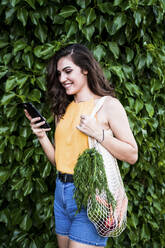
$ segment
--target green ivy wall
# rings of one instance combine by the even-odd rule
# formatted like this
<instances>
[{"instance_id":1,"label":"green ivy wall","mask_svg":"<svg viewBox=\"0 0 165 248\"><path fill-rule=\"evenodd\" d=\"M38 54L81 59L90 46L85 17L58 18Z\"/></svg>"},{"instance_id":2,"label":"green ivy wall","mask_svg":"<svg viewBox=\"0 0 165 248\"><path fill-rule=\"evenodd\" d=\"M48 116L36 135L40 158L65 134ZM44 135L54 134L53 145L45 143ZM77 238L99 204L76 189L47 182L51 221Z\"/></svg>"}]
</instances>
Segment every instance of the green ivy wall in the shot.
<instances>
[{"instance_id":1,"label":"green ivy wall","mask_svg":"<svg viewBox=\"0 0 165 248\"><path fill-rule=\"evenodd\" d=\"M91 50L104 69L105 74L115 87L117 95L124 106L129 117L130 124L139 147L139 161L134 165L120 162L119 164L129 200L128 217L128 227L119 238L109 239L107 247L120 248L130 247L143 248L165 248L165 147L165 23L165 0L116 0L112 1L92 0L66 0L1 0L0 5L0 248L8 247L35 248L53 248L57 247L54 229L53 204L55 183L55 169L47 160L36 138L32 133L23 111L18 104L24 101L32 101L45 116L52 127L49 137L53 142L53 133L54 125L52 117L46 102L46 86L45 81L47 60L63 45L74 42L84 43Z\"/></svg>"}]
</instances>

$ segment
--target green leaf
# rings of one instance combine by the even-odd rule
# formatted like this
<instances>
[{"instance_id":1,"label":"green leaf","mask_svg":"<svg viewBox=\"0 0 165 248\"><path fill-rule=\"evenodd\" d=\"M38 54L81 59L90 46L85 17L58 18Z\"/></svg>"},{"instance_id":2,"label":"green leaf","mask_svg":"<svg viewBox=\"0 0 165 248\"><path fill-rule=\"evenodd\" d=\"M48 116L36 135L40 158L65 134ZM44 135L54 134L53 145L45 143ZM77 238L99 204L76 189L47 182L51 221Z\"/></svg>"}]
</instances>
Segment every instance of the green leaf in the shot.
<instances>
[{"instance_id":1,"label":"green leaf","mask_svg":"<svg viewBox=\"0 0 165 248\"><path fill-rule=\"evenodd\" d=\"M164 85L160 84L160 81L154 78L152 79L151 80L151 91L152 95L155 91L159 91L163 86Z\"/></svg>"},{"instance_id":2,"label":"green leaf","mask_svg":"<svg viewBox=\"0 0 165 248\"><path fill-rule=\"evenodd\" d=\"M119 55L120 51L117 43L115 42L108 42L108 45L110 50L113 54L116 59L120 56Z\"/></svg>"},{"instance_id":3,"label":"green leaf","mask_svg":"<svg viewBox=\"0 0 165 248\"><path fill-rule=\"evenodd\" d=\"M43 180L44 179L38 178L37 177L36 181L39 187L40 192L44 193L45 192L47 191L47 187Z\"/></svg>"},{"instance_id":4,"label":"green leaf","mask_svg":"<svg viewBox=\"0 0 165 248\"><path fill-rule=\"evenodd\" d=\"M33 240L32 240L29 246L29 248L37 248L37 245L35 241Z\"/></svg>"},{"instance_id":5,"label":"green leaf","mask_svg":"<svg viewBox=\"0 0 165 248\"><path fill-rule=\"evenodd\" d=\"M127 19L125 14L123 13L122 13L118 14L118 15L114 17L111 29L111 35L114 35L121 27L125 25Z\"/></svg>"},{"instance_id":6,"label":"green leaf","mask_svg":"<svg viewBox=\"0 0 165 248\"><path fill-rule=\"evenodd\" d=\"M54 248L54 242L48 242L44 248Z\"/></svg>"},{"instance_id":7,"label":"green leaf","mask_svg":"<svg viewBox=\"0 0 165 248\"><path fill-rule=\"evenodd\" d=\"M96 18L95 10L92 8L88 8L85 12L87 18L86 19L86 25L90 25Z\"/></svg>"},{"instance_id":8,"label":"green leaf","mask_svg":"<svg viewBox=\"0 0 165 248\"><path fill-rule=\"evenodd\" d=\"M80 14L76 16L76 20L78 23L80 31L81 30L83 26L86 22L86 17L83 15Z\"/></svg>"},{"instance_id":9,"label":"green leaf","mask_svg":"<svg viewBox=\"0 0 165 248\"><path fill-rule=\"evenodd\" d=\"M142 110L144 105L143 101L142 101L138 99L136 99L135 104L135 111L137 115L141 110Z\"/></svg>"},{"instance_id":10,"label":"green leaf","mask_svg":"<svg viewBox=\"0 0 165 248\"><path fill-rule=\"evenodd\" d=\"M27 81L29 77L29 75L25 74L20 74L22 73L18 74L17 79L17 83L19 87L20 90Z\"/></svg>"},{"instance_id":11,"label":"green leaf","mask_svg":"<svg viewBox=\"0 0 165 248\"><path fill-rule=\"evenodd\" d=\"M149 117L152 117L154 114L154 110L153 106L149 103L146 103L145 106L147 111L149 115Z\"/></svg>"},{"instance_id":12,"label":"green leaf","mask_svg":"<svg viewBox=\"0 0 165 248\"><path fill-rule=\"evenodd\" d=\"M12 6L13 7L14 7L22 0L12 0L10 1Z\"/></svg>"},{"instance_id":13,"label":"green leaf","mask_svg":"<svg viewBox=\"0 0 165 248\"><path fill-rule=\"evenodd\" d=\"M91 0L83 0L85 1L80 0L76 0L76 3L83 9L87 7L91 2Z\"/></svg>"},{"instance_id":14,"label":"green leaf","mask_svg":"<svg viewBox=\"0 0 165 248\"><path fill-rule=\"evenodd\" d=\"M5 12L5 20L6 24L9 24L13 21L15 10L16 12L16 8L13 8L13 7L9 9Z\"/></svg>"},{"instance_id":15,"label":"green leaf","mask_svg":"<svg viewBox=\"0 0 165 248\"><path fill-rule=\"evenodd\" d=\"M128 47L126 47L126 60L128 63L133 59L134 55L134 51Z\"/></svg>"},{"instance_id":16,"label":"green leaf","mask_svg":"<svg viewBox=\"0 0 165 248\"><path fill-rule=\"evenodd\" d=\"M34 53L36 57L40 58L41 56L43 59L47 59L51 57L55 52L55 46L51 44L47 43L44 45L35 47L34 49Z\"/></svg>"},{"instance_id":17,"label":"green leaf","mask_svg":"<svg viewBox=\"0 0 165 248\"><path fill-rule=\"evenodd\" d=\"M10 118L15 116L17 112L17 106L15 105L13 106L8 109L7 110L6 114L7 118Z\"/></svg>"},{"instance_id":18,"label":"green leaf","mask_svg":"<svg viewBox=\"0 0 165 248\"><path fill-rule=\"evenodd\" d=\"M61 16L57 15L55 17L54 15L53 22L55 24L64 24L65 20L66 19Z\"/></svg>"},{"instance_id":19,"label":"green leaf","mask_svg":"<svg viewBox=\"0 0 165 248\"><path fill-rule=\"evenodd\" d=\"M37 77L36 80L37 84L41 90L46 91L46 83L45 76L40 76L42 77Z\"/></svg>"},{"instance_id":20,"label":"green leaf","mask_svg":"<svg viewBox=\"0 0 165 248\"><path fill-rule=\"evenodd\" d=\"M141 240L145 239L143 240L149 240L150 238L150 234L149 229L147 225L148 224L143 224L141 231Z\"/></svg>"},{"instance_id":21,"label":"green leaf","mask_svg":"<svg viewBox=\"0 0 165 248\"><path fill-rule=\"evenodd\" d=\"M63 17L64 18L66 18L73 15L73 13L77 12L77 10L74 6L70 5L66 5L68 6L63 7L60 12L59 15Z\"/></svg>"},{"instance_id":22,"label":"green leaf","mask_svg":"<svg viewBox=\"0 0 165 248\"><path fill-rule=\"evenodd\" d=\"M24 186L24 196L26 196L31 193L33 189L33 185L32 181L27 181L25 185Z\"/></svg>"},{"instance_id":23,"label":"green leaf","mask_svg":"<svg viewBox=\"0 0 165 248\"><path fill-rule=\"evenodd\" d=\"M97 61L99 61L106 55L105 48L101 45L97 45L99 46L96 46L93 52L94 55Z\"/></svg>"},{"instance_id":24,"label":"green leaf","mask_svg":"<svg viewBox=\"0 0 165 248\"><path fill-rule=\"evenodd\" d=\"M71 36L76 34L77 30L77 24L74 22L72 22L70 26L69 24L69 29L67 31L67 38L71 37Z\"/></svg>"},{"instance_id":25,"label":"green leaf","mask_svg":"<svg viewBox=\"0 0 165 248\"><path fill-rule=\"evenodd\" d=\"M105 26L105 20L103 16L98 16L96 19L96 26L99 31L99 34L100 36Z\"/></svg>"},{"instance_id":26,"label":"green leaf","mask_svg":"<svg viewBox=\"0 0 165 248\"><path fill-rule=\"evenodd\" d=\"M137 10L139 11L135 11L133 15L135 20L135 24L136 24L138 28L142 20L142 15L141 11Z\"/></svg>"},{"instance_id":27,"label":"green leaf","mask_svg":"<svg viewBox=\"0 0 165 248\"><path fill-rule=\"evenodd\" d=\"M122 67L120 66L111 66L110 69L112 72L118 76L121 82L125 79L124 72L123 74Z\"/></svg>"},{"instance_id":28,"label":"green leaf","mask_svg":"<svg viewBox=\"0 0 165 248\"><path fill-rule=\"evenodd\" d=\"M125 85L131 96L136 95L140 95L141 93L139 87L134 83L126 82Z\"/></svg>"},{"instance_id":29,"label":"green leaf","mask_svg":"<svg viewBox=\"0 0 165 248\"><path fill-rule=\"evenodd\" d=\"M141 70L145 65L146 61L146 57L144 55L141 55L137 56L137 60L135 57L135 63L137 67L138 70Z\"/></svg>"},{"instance_id":30,"label":"green leaf","mask_svg":"<svg viewBox=\"0 0 165 248\"><path fill-rule=\"evenodd\" d=\"M32 90L29 96L29 100L34 101L38 101L39 103L41 96L41 92L37 89L33 89L35 90Z\"/></svg>"},{"instance_id":31,"label":"green leaf","mask_svg":"<svg viewBox=\"0 0 165 248\"><path fill-rule=\"evenodd\" d=\"M35 6L35 0L24 0L35 10L36 9Z\"/></svg>"},{"instance_id":32,"label":"green leaf","mask_svg":"<svg viewBox=\"0 0 165 248\"><path fill-rule=\"evenodd\" d=\"M37 1L40 5L41 6L44 4L45 0L37 0Z\"/></svg>"},{"instance_id":33,"label":"green leaf","mask_svg":"<svg viewBox=\"0 0 165 248\"><path fill-rule=\"evenodd\" d=\"M24 183L24 179L25 180L23 177L22 179L20 179L13 184L12 186L12 190L17 190L21 189Z\"/></svg>"},{"instance_id":34,"label":"green leaf","mask_svg":"<svg viewBox=\"0 0 165 248\"><path fill-rule=\"evenodd\" d=\"M30 69L31 69L34 62L34 59L32 54L23 54L22 57L23 61L24 61L26 66Z\"/></svg>"},{"instance_id":35,"label":"green leaf","mask_svg":"<svg viewBox=\"0 0 165 248\"><path fill-rule=\"evenodd\" d=\"M17 77L13 76L12 76L8 78L6 82L6 84L5 91L8 92L12 90L13 90L13 88L17 86L16 81L17 83Z\"/></svg>"},{"instance_id":36,"label":"green leaf","mask_svg":"<svg viewBox=\"0 0 165 248\"><path fill-rule=\"evenodd\" d=\"M0 41L0 48L6 47L9 43L9 42L1 40Z\"/></svg>"},{"instance_id":37,"label":"green leaf","mask_svg":"<svg viewBox=\"0 0 165 248\"><path fill-rule=\"evenodd\" d=\"M153 204L153 205L160 213L162 211L161 207L160 202L158 202L154 201Z\"/></svg>"},{"instance_id":38,"label":"green leaf","mask_svg":"<svg viewBox=\"0 0 165 248\"><path fill-rule=\"evenodd\" d=\"M14 57L18 51L22 50L27 46L26 42L22 39L18 40L14 43Z\"/></svg>"},{"instance_id":39,"label":"green leaf","mask_svg":"<svg viewBox=\"0 0 165 248\"><path fill-rule=\"evenodd\" d=\"M36 25L38 25L39 24L40 14L37 12L30 11L29 15L33 24Z\"/></svg>"},{"instance_id":40,"label":"green leaf","mask_svg":"<svg viewBox=\"0 0 165 248\"><path fill-rule=\"evenodd\" d=\"M106 13L111 16L112 15L114 15L114 10L113 12L114 9L113 4L109 2L104 2L106 3L98 3L97 5L101 12L105 14Z\"/></svg>"},{"instance_id":41,"label":"green leaf","mask_svg":"<svg viewBox=\"0 0 165 248\"><path fill-rule=\"evenodd\" d=\"M114 1L113 5L116 6L120 6L120 4L121 4L123 0L114 0Z\"/></svg>"},{"instance_id":42,"label":"green leaf","mask_svg":"<svg viewBox=\"0 0 165 248\"><path fill-rule=\"evenodd\" d=\"M134 214L131 215L131 220L132 226L136 228L139 222L139 221L138 217Z\"/></svg>"},{"instance_id":43,"label":"green leaf","mask_svg":"<svg viewBox=\"0 0 165 248\"><path fill-rule=\"evenodd\" d=\"M17 161L21 161L22 159L23 154L21 150L17 149L15 149L14 152L14 156L16 160Z\"/></svg>"},{"instance_id":44,"label":"green leaf","mask_svg":"<svg viewBox=\"0 0 165 248\"><path fill-rule=\"evenodd\" d=\"M17 111L17 106L15 105L11 107L7 109L7 110L6 114L7 118L10 118L16 115Z\"/></svg>"},{"instance_id":45,"label":"green leaf","mask_svg":"<svg viewBox=\"0 0 165 248\"><path fill-rule=\"evenodd\" d=\"M10 171L5 167L2 167L2 164L0 167L0 182L3 184L7 181L10 175Z\"/></svg>"},{"instance_id":46,"label":"green leaf","mask_svg":"<svg viewBox=\"0 0 165 248\"><path fill-rule=\"evenodd\" d=\"M29 215L27 214L24 216L23 217L22 222L20 224L20 228L25 231L29 231L32 226L32 221Z\"/></svg>"},{"instance_id":47,"label":"green leaf","mask_svg":"<svg viewBox=\"0 0 165 248\"><path fill-rule=\"evenodd\" d=\"M42 177L45 178L49 176L51 171L52 166L51 166L49 162L46 164L46 165L42 174Z\"/></svg>"},{"instance_id":48,"label":"green leaf","mask_svg":"<svg viewBox=\"0 0 165 248\"><path fill-rule=\"evenodd\" d=\"M22 22L23 26L26 26L28 17L28 11L24 8L18 8L17 13L17 18Z\"/></svg>"},{"instance_id":49,"label":"green leaf","mask_svg":"<svg viewBox=\"0 0 165 248\"><path fill-rule=\"evenodd\" d=\"M12 57L12 53L8 53L3 56L3 60L5 65L9 65L8 64L10 61ZM0 79L1 77L1 71L0 73Z\"/></svg>"},{"instance_id":50,"label":"green leaf","mask_svg":"<svg viewBox=\"0 0 165 248\"><path fill-rule=\"evenodd\" d=\"M9 103L15 96L15 94L16 93L12 92L4 95L3 96L1 100L1 105L5 105Z\"/></svg>"},{"instance_id":51,"label":"green leaf","mask_svg":"<svg viewBox=\"0 0 165 248\"><path fill-rule=\"evenodd\" d=\"M147 51L146 64L148 68L149 68L153 61L153 59L152 55L148 52Z\"/></svg>"},{"instance_id":52,"label":"green leaf","mask_svg":"<svg viewBox=\"0 0 165 248\"><path fill-rule=\"evenodd\" d=\"M0 127L0 135L2 135L6 133L7 131L8 133L9 127Z\"/></svg>"},{"instance_id":53,"label":"green leaf","mask_svg":"<svg viewBox=\"0 0 165 248\"><path fill-rule=\"evenodd\" d=\"M8 209L7 208L1 211L0 212L0 222L2 222L6 224L7 226L9 223L10 215L9 217L10 214Z\"/></svg>"},{"instance_id":54,"label":"green leaf","mask_svg":"<svg viewBox=\"0 0 165 248\"><path fill-rule=\"evenodd\" d=\"M23 149L26 144L26 137L24 137L18 136L17 139L17 144L21 150ZM25 129L25 128L24 127L24 129Z\"/></svg>"},{"instance_id":55,"label":"green leaf","mask_svg":"<svg viewBox=\"0 0 165 248\"><path fill-rule=\"evenodd\" d=\"M90 25L92 26L84 27L82 30L83 34L84 34L88 41L91 41L91 39L95 31L95 29L94 25Z\"/></svg>"},{"instance_id":56,"label":"green leaf","mask_svg":"<svg viewBox=\"0 0 165 248\"><path fill-rule=\"evenodd\" d=\"M5 66L0 66L0 79L5 76L8 71L8 68Z\"/></svg>"},{"instance_id":57,"label":"green leaf","mask_svg":"<svg viewBox=\"0 0 165 248\"><path fill-rule=\"evenodd\" d=\"M33 153L33 149L31 148L27 148L24 153L24 160L23 158L24 162L24 163L31 157Z\"/></svg>"},{"instance_id":58,"label":"green leaf","mask_svg":"<svg viewBox=\"0 0 165 248\"><path fill-rule=\"evenodd\" d=\"M160 0L161 5L165 13L165 4L164 0Z\"/></svg>"},{"instance_id":59,"label":"green leaf","mask_svg":"<svg viewBox=\"0 0 165 248\"><path fill-rule=\"evenodd\" d=\"M37 38L43 43L46 41L47 35L47 30L48 30L46 26L44 25L39 24L35 29L34 33Z\"/></svg>"}]
</instances>

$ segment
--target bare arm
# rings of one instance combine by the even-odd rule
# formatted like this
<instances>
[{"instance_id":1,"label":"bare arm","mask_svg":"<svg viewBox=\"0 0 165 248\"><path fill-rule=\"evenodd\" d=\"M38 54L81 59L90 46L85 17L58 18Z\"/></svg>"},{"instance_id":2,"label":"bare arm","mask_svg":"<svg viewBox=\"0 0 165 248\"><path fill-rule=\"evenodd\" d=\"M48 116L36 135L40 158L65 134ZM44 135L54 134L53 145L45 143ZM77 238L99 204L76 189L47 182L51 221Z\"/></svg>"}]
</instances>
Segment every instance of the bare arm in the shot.
<instances>
[{"instance_id":1,"label":"bare arm","mask_svg":"<svg viewBox=\"0 0 165 248\"><path fill-rule=\"evenodd\" d=\"M30 120L31 130L32 128L33 133L37 136L40 143L47 157L52 164L55 165L55 149L53 145L50 141L46 133L46 131L50 131L50 128L46 129L43 129L39 127L45 123L43 122L36 123L36 121L40 120L40 117L34 118L31 117L26 110L24 110L25 112L26 117Z\"/></svg>"},{"instance_id":2,"label":"bare arm","mask_svg":"<svg viewBox=\"0 0 165 248\"><path fill-rule=\"evenodd\" d=\"M125 111L123 107L120 102L116 99L112 98L108 98L105 103L103 108L99 111L103 113L100 116L106 120L106 129L110 128L115 136L112 136L110 132L105 130L104 140L102 140L103 134L102 130L105 126L100 125L95 119L88 116L83 116L80 121L80 125L78 127L79 130L96 139L101 141L103 146L115 157L120 160L125 161L133 165L137 160L138 156L138 150L137 145L129 125L128 119ZM101 124L103 120L99 120Z\"/></svg>"},{"instance_id":3,"label":"bare arm","mask_svg":"<svg viewBox=\"0 0 165 248\"><path fill-rule=\"evenodd\" d=\"M123 107L120 102L116 99L114 99L107 103L106 108L105 110L107 114L107 118L110 128L112 131L114 135L114 137L108 132L105 131L105 137L103 143L102 141L102 145L110 151L114 156L120 160L126 161L127 162L131 164L133 164L137 161L138 155L138 148L132 132L130 128L127 116L125 111Z\"/></svg>"}]
</instances>

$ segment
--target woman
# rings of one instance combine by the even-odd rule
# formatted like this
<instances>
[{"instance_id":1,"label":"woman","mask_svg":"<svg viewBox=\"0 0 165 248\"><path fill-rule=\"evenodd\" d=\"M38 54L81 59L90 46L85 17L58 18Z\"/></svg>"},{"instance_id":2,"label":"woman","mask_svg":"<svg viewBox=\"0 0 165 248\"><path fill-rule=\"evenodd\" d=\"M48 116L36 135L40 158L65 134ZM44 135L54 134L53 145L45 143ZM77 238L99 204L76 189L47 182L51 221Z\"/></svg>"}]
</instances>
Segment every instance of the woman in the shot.
<instances>
[{"instance_id":1,"label":"woman","mask_svg":"<svg viewBox=\"0 0 165 248\"><path fill-rule=\"evenodd\" d=\"M75 201L73 198L74 185L73 178L74 168L78 157L88 146L88 136L94 137L118 159L133 164L137 161L137 145L130 128L125 110L119 101L114 96L113 90L108 82L104 78L101 68L94 58L91 52L85 47L79 44L73 44L59 50L51 60L48 69L48 94L51 101L52 109L55 115L56 124L55 141L55 148L51 143L46 134L50 129L41 129L40 126L45 122L36 123L40 118L31 118L29 114L25 111L27 117L30 121L32 130L37 136L42 146L45 153L52 164L56 166L58 173L56 184L55 199L54 206L56 230L58 242L60 248L76 248L105 247L107 239L98 235L93 224L89 220L85 209L82 209L81 212L75 215L77 209ZM105 101L102 107L97 114L96 118L91 118L90 115L96 103L102 96L108 96ZM112 130L114 137L110 134L109 130Z\"/></svg>"}]
</instances>

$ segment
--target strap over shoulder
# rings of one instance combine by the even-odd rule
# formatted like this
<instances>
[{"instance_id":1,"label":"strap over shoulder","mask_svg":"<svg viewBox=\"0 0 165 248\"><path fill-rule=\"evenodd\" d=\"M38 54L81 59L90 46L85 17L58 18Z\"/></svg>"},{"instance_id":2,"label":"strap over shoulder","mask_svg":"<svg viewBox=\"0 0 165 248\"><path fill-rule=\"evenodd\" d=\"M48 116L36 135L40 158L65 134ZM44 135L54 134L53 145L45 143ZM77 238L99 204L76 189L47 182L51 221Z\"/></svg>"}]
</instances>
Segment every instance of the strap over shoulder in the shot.
<instances>
[{"instance_id":1,"label":"strap over shoulder","mask_svg":"<svg viewBox=\"0 0 165 248\"><path fill-rule=\"evenodd\" d=\"M92 112L91 117L94 117L96 113L100 110L104 103L104 102L108 96L104 96L100 98L97 102Z\"/></svg>"}]
</instances>

